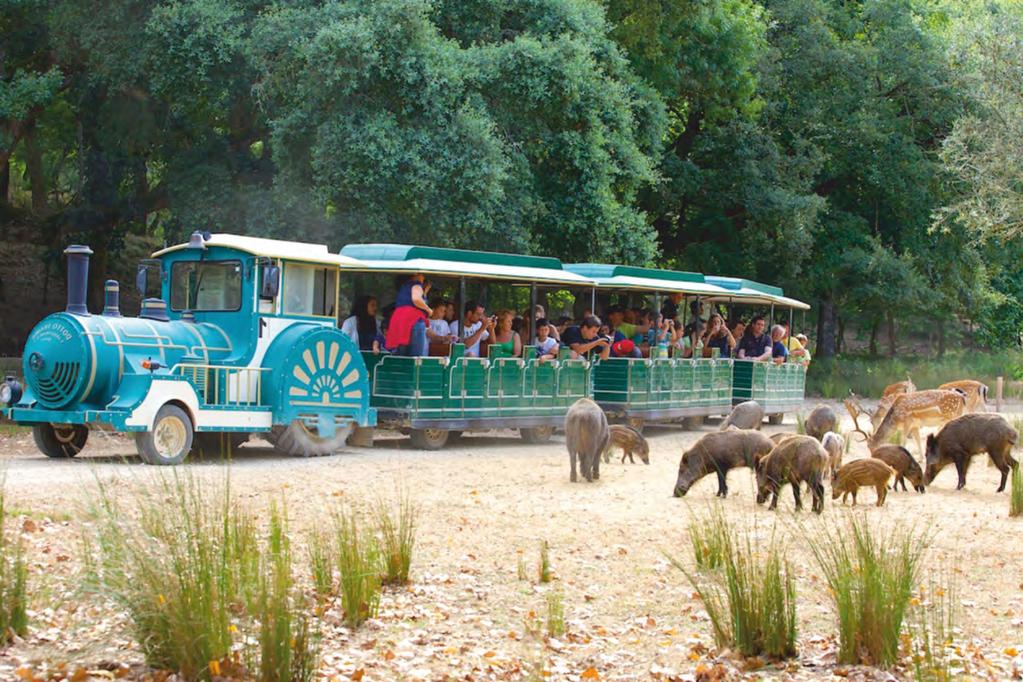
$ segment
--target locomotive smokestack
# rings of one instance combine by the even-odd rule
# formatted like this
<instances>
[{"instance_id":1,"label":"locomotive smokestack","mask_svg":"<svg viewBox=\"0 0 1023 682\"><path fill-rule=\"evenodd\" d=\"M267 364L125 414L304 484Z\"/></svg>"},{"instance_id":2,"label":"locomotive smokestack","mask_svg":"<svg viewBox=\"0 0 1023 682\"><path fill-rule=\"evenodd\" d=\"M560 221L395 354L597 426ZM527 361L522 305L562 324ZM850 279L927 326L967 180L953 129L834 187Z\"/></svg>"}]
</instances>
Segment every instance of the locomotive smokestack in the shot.
<instances>
[{"instance_id":1,"label":"locomotive smokestack","mask_svg":"<svg viewBox=\"0 0 1023 682\"><path fill-rule=\"evenodd\" d=\"M102 316L117 317L122 317L119 308L119 283L115 280L106 280L104 287L105 294L104 303L104 308L102 312Z\"/></svg>"},{"instance_id":2,"label":"locomotive smokestack","mask_svg":"<svg viewBox=\"0 0 1023 682\"><path fill-rule=\"evenodd\" d=\"M68 291L66 312L74 314L89 315L86 300L89 263L89 257L94 253L88 246L80 245L71 245L64 251L68 262L67 287Z\"/></svg>"}]
</instances>

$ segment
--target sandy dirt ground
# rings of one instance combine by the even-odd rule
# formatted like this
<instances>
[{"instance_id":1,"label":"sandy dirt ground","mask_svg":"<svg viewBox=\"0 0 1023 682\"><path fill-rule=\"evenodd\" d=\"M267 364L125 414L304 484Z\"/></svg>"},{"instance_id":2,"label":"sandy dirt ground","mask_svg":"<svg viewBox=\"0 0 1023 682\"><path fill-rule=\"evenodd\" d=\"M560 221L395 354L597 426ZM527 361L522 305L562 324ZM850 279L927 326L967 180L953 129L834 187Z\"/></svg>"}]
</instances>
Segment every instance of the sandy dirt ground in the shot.
<instances>
[{"instance_id":1,"label":"sandy dirt ground","mask_svg":"<svg viewBox=\"0 0 1023 682\"><path fill-rule=\"evenodd\" d=\"M537 679L679 679L901 679L905 672L837 667L834 615L802 533L813 532L814 524L861 514L873 521L899 523L932 533L926 564L936 569L956 565L961 607L958 669L970 679L1019 679L1023 648L1023 520L1008 519L1008 493L996 494L998 472L978 457L963 491L956 492L954 467L943 471L926 493L891 493L885 508L875 508L873 491L863 490L857 509L827 501L822 519L794 512L791 491L784 490L777 514L757 506L751 473L744 469L732 471L728 500L715 500L715 477L705 477L683 500L671 497L682 450L716 427L712 421L698 431L650 427L651 464L603 464L599 483L570 483L563 437L557 434L548 445L525 445L511 432L466 436L439 452L415 452L401 436L379 439L375 447L309 460L281 458L260 441L239 450L233 463L195 462L183 465L202 480L222 481L229 467L232 489L262 510L274 497L285 497L294 534L325 523L338 503L364 504L408 490L421 511L410 587L385 592L379 615L354 634L342 627L337 604L323 616L323 679L524 679L537 667L547 671ZM58 678L66 671L139 666L142 660L126 621L113 604L80 589L81 506L93 495L97 479L130 489L157 471L139 464L131 440L97 433L75 461L50 461L35 450L29 432L0 439L0 459L6 468L6 493L29 546L32 575L32 622L29 635L0 653L0 678ZM682 574L664 557L666 552L691 565L688 518L718 504L732 521L755 526L765 538L774 529L791 537L789 554L798 571L799 656L793 662L760 668L715 650L705 612ZM553 589L563 594L568 634L553 640L531 633L528 623L545 609L546 594ZM548 585L536 584L539 545L548 542L556 579ZM763 426L766 433L795 430L791 414L782 427ZM846 459L866 456L866 446L857 440Z\"/></svg>"}]
</instances>

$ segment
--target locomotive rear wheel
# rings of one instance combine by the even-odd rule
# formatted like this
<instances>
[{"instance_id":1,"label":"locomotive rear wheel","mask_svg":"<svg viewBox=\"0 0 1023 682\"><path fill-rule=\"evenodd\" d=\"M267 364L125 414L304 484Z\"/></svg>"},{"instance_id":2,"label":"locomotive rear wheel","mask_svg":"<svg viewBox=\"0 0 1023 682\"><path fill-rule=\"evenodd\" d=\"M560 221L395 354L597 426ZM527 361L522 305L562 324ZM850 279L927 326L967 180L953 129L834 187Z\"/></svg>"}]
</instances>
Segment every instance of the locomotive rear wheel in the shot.
<instances>
[{"instance_id":1,"label":"locomotive rear wheel","mask_svg":"<svg viewBox=\"0 0 1023 682\"><path fill-rule=\"evenodd\" d=\"M286 426L277 426L268 434L275 450L279 453L290 456L310 457L330 455L343 448L353 428L351 424L338 428L333 436L324 438L320 436L317 430L309 427L301 420L296 420Z\"/></svg>"},{"instance_id":2,"label":"locomotive rear wheel","mask_svg":"<svg viewBox=\"0 0 1023 682\"><path fill-rule=\"evenodd\" d=\"M70 458L75 456L84 448L90 431L85 425L77 424L64 425L58 424L43 423L33 426L33 438L38 449L45 455L52 458Z\"/></svg>"},{"instance_id":3,"label":"locomotive rear wheel","mask_svg":"<svg viewBox=\"0 0 1023 682\"><path fill-rule=\"evenodd\" d=\"M158 411L151 430L136 434L136 448L139 455L145 463L155 465L172 465L181 463L187 456L192 448L193 436L193 428L189 417L181 408L167 403Z\"/></svg>"},{"instance_id":4,"label":"locomotive rear wheel","mask_svg":"<svg viewBox=\"0 0 1023 682\"><path fill-rule=\"evenodd\" d=\"M434 428L427 428L425 429L412 429L410 435L412 446L417 449L430 450L438 450L446 444L450 432L444 429Z\"/></svg>"},{"instance_id":5,"label":"locomotive rear wheel","mask_svg":"<svg viewBox=\"0 0 1023 682\"><path fill-rule=\"evenodd\" d=\"M784 418L784 413L777 413L775 414L771 414L767 417L769 425L782 425Z\"/></svg>"},{"instance_id":6,"label":"locomotive rear wheel","mask_svg":"<svg viewBox=\"0 0 1023 682\"><path fill-rule=\"evenodd\" d=\"M519 429L522 440L529 444L540 444L548 442L551 438L556 428L549 426L543 426L523 428Z\"/></svg>"},{"instance_id":7,"label":"locomotive rear wheel","mask_svg":"<svg viewBox=\"0 0 1023 682\"><path fill-rule=\"evenodd\" d=\"M191 453L196 456L204 456L209 457L233 454L242 445L248 441L250 434L243 432L196 432L193 436Z\"/></svg>"}]
</instances>

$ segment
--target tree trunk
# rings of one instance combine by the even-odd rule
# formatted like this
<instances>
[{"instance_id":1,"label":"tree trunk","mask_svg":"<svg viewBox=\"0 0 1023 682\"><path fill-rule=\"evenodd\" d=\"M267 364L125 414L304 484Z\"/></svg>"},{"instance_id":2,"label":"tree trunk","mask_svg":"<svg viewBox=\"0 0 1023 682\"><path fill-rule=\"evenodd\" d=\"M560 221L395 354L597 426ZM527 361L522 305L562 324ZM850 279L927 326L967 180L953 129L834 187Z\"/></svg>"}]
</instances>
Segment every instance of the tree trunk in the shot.
<instances>
[{"instance_id":1,"label":"tree trunk","mask_svg":"<svg viewBox=\"0 0 1023 682\"><path fill-rule=\"evenodd\" d=\"M837 311L835 303L829 299L819 301L818 327L817 334L817 346L813 355L818 358L834 357L836 350L836 323Z\"/></svg>"},{"instance_id":2,"label":"tree trunk","mask_svg":"<svg viewBox=\"0 0 1023 682\"><path fill-rule=\"evenodd\" d=\"M938 349L937 352L939 359L944 356L946 348L946 344L945 329L943 324L938 324L937 328Z\"/></svg>"},{"instance_id":3,"label":"tree trunk","mask_svg":"<svg viewBox=\"0 0 1023 682\"><path fill-rule=\"evenodd\" d=\"M31 192L31 203L33 213L37 215L45 214L47 206L47 193L46 180L43 167L42 153L36 139L36 129L34 125L26 132L24 140L26 169L28 174Z\"/></svg>"},{"instance_id":4,"label":"tree trunk","mask_svg":"<svg viewBox=\"0 0 1023 682\"><path fill-rule=\"evenodd\" d=\"M844 318L840 315L836 315L836 329L835 350L836 354L842 353L845 348L844 346L845 334L845 323Z\"/></svg>"},{"instance_id":5,"label":"tree trunk","mask_svg":"<svg viewBox=\"0 0 1023 682\"><path fill-rule=\"evenodd\" d=\"M0 204L9 204L10 170L9 159L5 159L0 165Z\"/></svg>"},{"instance_id":6,"label":"tree trunk","mask_svg":"<svg viewBox=\"0 0 1023 682\"><path fill-rule=\"evenodd\" d=\"M894 317L890 310L886 312L887 328L889 351L889 357L895 357L897 348L896 339L896 327Z\"/></svg>"},{"instance_id":7,"label":"tree trunk","mask_svg":"<svg viewBox=\"0 0 1023 682\"><path fill-rule=\"evenodd\" d=\"M868 351L871 356L877 356L878 353L877 348L877 340L879 325L879 321L875 318L872 322L871 327Z\"/></svg>"}]
</instances>

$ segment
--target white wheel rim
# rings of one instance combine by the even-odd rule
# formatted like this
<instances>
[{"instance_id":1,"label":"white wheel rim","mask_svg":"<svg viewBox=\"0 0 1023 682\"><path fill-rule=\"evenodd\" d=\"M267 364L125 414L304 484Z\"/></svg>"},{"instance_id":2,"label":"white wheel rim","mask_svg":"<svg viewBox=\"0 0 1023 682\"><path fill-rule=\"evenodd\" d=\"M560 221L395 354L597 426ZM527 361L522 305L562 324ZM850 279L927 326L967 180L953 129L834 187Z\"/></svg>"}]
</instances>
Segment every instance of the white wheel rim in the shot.
<instances>
[{"instance_id":1,"label":"white wheel rim","mask_svg":"<svg viewBox=\"0 0 1023 682\"><path fill-rule=\"evenodd\" d=\"M54 427L53 429L54 435L57 441L62 444L70 444L74 441L75 431L74 427Z\"/></svg>"},{"instance_id":2,"label":"white wheel rim","mask_svg":"<svg viewBox=\"0 0 1023 682\"><path fill-rule=\"evenodd\" d=\"M184 450L186 439L186 428L182 420L174 416L162 418L154 430L153 441L157 453L164 458L173 458L177 456Z\"/></svg>"},{"instance_id":3,"label":"white wheel rim","mask_svg":"<svg viewBox=\"0 0 1023 682\"><path fill-rule=\"evenodd\" d=\"M424 434L428 441L435 442L441 440L446 432L441 429L437 429L429 428L424 430Z\"/></svg>"},{"instance_id":4,"label":"white wheel rim","mask_svg":"<svg viewBox=\"0 0 1023 682\"><path fill-rule=\"evenodd\" d=\"M553 426L542 426L536 428L537 435L544 437L548 437L553 434L554 428Z\"/></svg>"}]
</instances>

